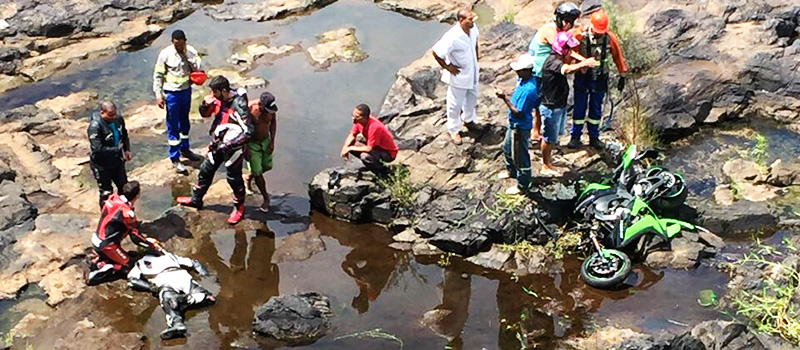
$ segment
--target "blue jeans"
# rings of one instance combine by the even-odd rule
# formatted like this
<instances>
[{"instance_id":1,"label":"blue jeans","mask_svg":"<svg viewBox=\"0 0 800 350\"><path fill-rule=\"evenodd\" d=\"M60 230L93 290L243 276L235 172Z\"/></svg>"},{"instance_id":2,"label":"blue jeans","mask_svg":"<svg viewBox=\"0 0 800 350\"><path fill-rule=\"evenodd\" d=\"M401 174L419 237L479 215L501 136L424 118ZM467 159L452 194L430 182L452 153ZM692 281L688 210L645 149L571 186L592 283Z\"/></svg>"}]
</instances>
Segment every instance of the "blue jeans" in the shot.
<instances>
[{"instance_id":1,"label":"blue jeans","mask_svg":"<svg viewBox=\"0 0 800 350\"><path fill-rule=\"evenodd\" d=\"M559 136L563 135L565 133L566 121L566 108L551 108L542 104L539 109L540 111L542 123L542 136L547 144L557 144Z\"/></svg>"},{"instance_id":2,"label":"blue jeans","mask_svg":"<svg viewBox=\"0 0 800 350\"><path fill-rule=\"evenodd\" d=\"M518 129L508 127L502 148L504 152L506 168L510 176L517 178L518 187L522 190L528 190L530 185L531 177L531 163L529 151L530 133L530 129Z\"/></svg>"},{"instance_id":3,"label":"blue jeans","mask_svg":"<svg viewBox=\"0 0 800 350\"><path fill-rule=\"evenodd\" d=\"M169 146L169 158L176 161L180 156L181 151L187 151L190 149L189 142L189 135L190 127L189 114L191 106L191 88L179 91L165 91L166 110L167 112L166 121L168 142Z\"/></svg>"},{"instance_id":4,"label":"blue jeans","mask_svg":"<svg viewBox=\"0 0 800 350\"><path fill-rule=\"evenodd\" d=\"M584 123L586 123L590 138L599 138L599 128L602 117L602 107L607 88L607 82L592 80L585 76L580 75L576 75L574 81L574 99L573 120L571 134L571 138L579 138L582 136ZM586 118L587 106L589 110L588 120Z\"/></svg>"}]
</instances>

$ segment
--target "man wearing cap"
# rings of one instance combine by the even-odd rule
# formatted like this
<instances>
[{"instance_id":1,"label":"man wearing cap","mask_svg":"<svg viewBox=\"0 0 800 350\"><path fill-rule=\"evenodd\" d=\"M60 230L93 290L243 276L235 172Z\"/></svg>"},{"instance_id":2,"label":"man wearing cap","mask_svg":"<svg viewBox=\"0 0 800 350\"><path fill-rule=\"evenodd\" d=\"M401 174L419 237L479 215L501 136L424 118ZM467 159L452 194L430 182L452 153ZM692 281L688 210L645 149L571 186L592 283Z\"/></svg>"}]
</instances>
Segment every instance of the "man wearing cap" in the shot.
<instances>
[{"instance_id":1,"label":"man wearing cap","mask_svg":"<svg viewBox=\"0 0 800 350\"><path fill-rule=\"evenodd\" d=\"M599 130L602 117L602 110L603 100L608 89L609 71L609 52L614 61L620 75L616 88L620 91L624 88L625 80L624 74L627 73L627 66L621 46L615 34L608 30L609 20L606 10L598 9L590 15L590 25L575 35L576 39L580 42L578 53L586 57L594 57L599 63L599 67L586 69L575 73L574 83L574 98L573 121L570 140L568 147L578 149L582 144L580 139L583 133L583 125L587 124L589 139L589 145L594 148L600 150L604 147L599 138ZM605 124L610 126L610 120Z\"/></svg>"},{"instance_id":2,"label":"man wearing cap","mask_svg":"<svg viewBox=\"0 0 800 350\"><path fill-rule=\"evenodd\" d=\"M510 67L515 71L519 79L510 100L506 94L499 90L495 91L496 95L504 101L508 109L509 126L506 133L503 145L505 160L506 170L497 175L499 179L512 178L517 178L517 184L505 190L505 194L516 194L528 192L531 178L531 163L529 151L530 132L533 126L533 113L537 103L537 82L533 75L534 57L527 53L520 56L516 61L511 63Z\"/></svg>"},{"instance_id":3,"label":"man wearing cap","mask_svg":"<svg viewBox=\"0 0 800 350\"><path fill-rule=\"evenodd\" d=\"M153 88L158 106L162 109L166 107L166 120L169 149L169 157L176 171L185 174L187 170L180 161L181 155L191 161L198 161L203 159L190 150L189 139L190 124L189 115L191 104L191 88L190 73L200 70L201 59L196 50L191 46L187 45L185 33L181 30L175 30L172 34L172 44L161 51L155 64L153 79Z\"/></svg>"},{"instance_id":4,"label":"man wearing cap","mask_svg":"<svg viewBox=\"0 0 800 350\"><path fill-rule=\"evenodd\" d=\"M248 144L248 151L246 154L250 174L246 176L245 181L249 188L252 178L255 182L263 198L263 201L259 209L261 211L266 213L269 207L270 199L266 189L266 184L263 174L273 168L273 153L275 144L276 126L276 115L278 108L276 104L274 95L269 92L263 92L258 100L250 102L249 107L252 116L255 131L254 136Z\"/></svg>"},{"instance_id":5,"label":"man wearing cap","mask_svg":"<svg viewBox=\"0 0 800 350\"><path fill-rule=\"evenodd\" d=\"M434 58L443 69L441 81L448 84L446 103L446 115L447 119L446 126L452 141L456 144L461 144L462 140L459 132L464 122L469 127L475 123L478 92L479 71L478 60L478 47L477 47L479 32L475 23L477 16L473 11L462 9L457 12L457 23L449 30L443 36L432 48Z\"/></svg>"},{"instance_id":6,"label":"man wearing cap","mask_svg":"<svg viewBox=\"0 0 800 350\"><path fill-rule=\"evenodd\" d=\"M598 65L593 56L575 64L566 64L565 61L570 53L571 49L577 47L579 43L569 31L560 31L556 35L552 45L552 51L545 61L542 68L542 100L539 108L542 120L542 135L541 148L543 164L541 170L542 175L556 176L561 174L553 167L552 150L553 146L558 143L559 136L564 134L567 102L569 91L569 87L566 75L587 67L594 67Z\"/></svg>"}]
</instances>

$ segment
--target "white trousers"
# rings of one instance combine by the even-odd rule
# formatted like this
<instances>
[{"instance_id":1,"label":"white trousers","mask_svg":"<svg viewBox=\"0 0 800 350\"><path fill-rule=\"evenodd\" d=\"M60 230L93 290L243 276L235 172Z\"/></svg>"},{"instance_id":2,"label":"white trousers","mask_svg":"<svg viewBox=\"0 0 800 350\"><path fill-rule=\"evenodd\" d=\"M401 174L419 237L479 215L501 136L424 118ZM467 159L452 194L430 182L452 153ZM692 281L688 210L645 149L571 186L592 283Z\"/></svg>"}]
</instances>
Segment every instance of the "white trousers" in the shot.
<instances>
[{"instance_id":1,"label":"white trousers","mask_svg":"<svg viewBox=\"0 0 800 350\"><path fill-rule=\"evenodd\" d=\"M476 118L476 110L478 94L478 89L477 84L471 89L464 89L458 88L448 85L447 96L446 98L447 108L446 112L447 118L446 126L450 134L455 134L459 132L464 123L474 122Z\"/></svg>"}]
</instances>

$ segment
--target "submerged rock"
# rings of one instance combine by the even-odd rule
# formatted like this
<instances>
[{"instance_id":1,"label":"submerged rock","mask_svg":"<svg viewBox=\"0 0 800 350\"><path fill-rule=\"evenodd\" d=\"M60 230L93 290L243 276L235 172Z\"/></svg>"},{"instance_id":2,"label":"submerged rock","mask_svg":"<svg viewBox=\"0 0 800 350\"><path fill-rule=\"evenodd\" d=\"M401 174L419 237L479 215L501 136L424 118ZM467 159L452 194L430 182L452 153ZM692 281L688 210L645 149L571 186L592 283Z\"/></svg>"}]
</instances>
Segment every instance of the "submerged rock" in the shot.
<instances>
[{"instance_id":1,"label":"submerged rock","mask_svg":"<svg viewBox=\"0 0 800 350\"><path fill-rule=\"evenodd\" d=\"M322 33L318 38L318 44L307 49L308 56L315 65L322 69L328 68L331 64L339 61L354 62L362 61L368 57L366 53L361 49L360 44L355 34L355 28L339 28L341 29L332 30Z\"/></svg>"},{"instance_id":2,"label":"submerged rock","mask_svg":"<svg viewBox=\"0 0 800 350\"><path fill-rule=\"evenodd\" d=\"M296 295L273 297L263 305L256 310L252 329L258 334L291 345L309 345L327 334L331 329L330 319L333 315L328 298L315 292L310 292Z\"/></svg>"}]
</instances>

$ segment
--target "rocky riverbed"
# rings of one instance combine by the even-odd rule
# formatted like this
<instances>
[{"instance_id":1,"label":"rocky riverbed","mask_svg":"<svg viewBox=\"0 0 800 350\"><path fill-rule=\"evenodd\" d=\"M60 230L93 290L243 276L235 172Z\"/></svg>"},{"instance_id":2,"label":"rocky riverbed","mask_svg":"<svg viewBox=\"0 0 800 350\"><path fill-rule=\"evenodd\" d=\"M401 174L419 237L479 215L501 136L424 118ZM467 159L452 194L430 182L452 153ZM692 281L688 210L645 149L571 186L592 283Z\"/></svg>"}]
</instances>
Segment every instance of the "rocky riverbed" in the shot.
<instances>
[{"instance_id":1,"label":"rocky riverbed","mask_svg":"<svg viewBox=\"0 0 800 350\"><path fill-rule=\"evenodd\" d=\"M375 1L375 5L343 1L256 1L209 4L184 1L125 1L52 3L18 0L0 6L0 84L2 90L23 89L31 82L59 79L60 73L149 45L172 23L187 17L203 23L277 22L289 27L319 13L375 13L368 5L425 21L445 21L458 6L488 6L495 15L482 30L479 123L456 147L443 132L444 87L429 52L414 52L417 59L385 79L387 92L378 113L395 134L401 149L397 160L413 189L413 197L403 197L354 163L325 169L309 179L308 195L276 195L269 215L248 211L248 219L234 229L223 224L229 192L223 178L212 186L204 212L171 207L172 197L188 192L197 171L186 177L173 174L160 149L142 150L128 172L146 186L143 229L155 234L173 252L202 259L215 277L200 281L219 296L217 306L189 315L189 339L160 343L156 339L164 321L153 297L129 291L122 282L87 288L83 281L91 233L96 223L96 190L87 168L86 114L108 93L92 88L22 104L0 112L0 299L22 298L37 286L47 295L15 307L23 315L13 328L13 348L103 349L109 341L121 348L250 348L276 345L252 334L253 322L288 295L313 296L326 315L314 337L286 341L324 349L396 346L396 337L407 348L502 348L538 347L570 349L791 349L780 337L756 333L746 317L732 319L695 305L698 289L717 289L720 309L735 315L747 296L773 286L796 288L790 271L796 271L795 233L800 166L795 147L782 145L796 139L798 102L798 6L787 1L714 0L701 6L670 0L641 6L632 1L619 4L632 12L638 29L654 49L655 68L637 81L643 105L666 140L667 166L682 171L691 190L689 215L715 234L684 235L673 242L672 250L649 255L640 266L630 291L600 293L577 280L575 259L550 242L550 231L558 232L583 182L607 174L623 146L614 133L605 134L606 151L559 149L555 162L566 174L558 178L535 176L536 195L508 210L508 198L496 195L512 183L494 179L502 167L501 143L506 123L506 110L489 87L512 88L516 77L507 64L525 49L536 28L548 19L553 5L530 1ZM262 32L238 38L235 29L220 29L232 32L227 52L210 54L209 68L257 91L271 84L292 84L280 71L268 77L263 68L297 57L286 71L308 70L324 82L352 66L380 63L373 73L385 68L385 50L364 26L338 23L307 34L307 39ZM137 146L163 141L162 111L140 100L123 110ZM302 105L284 94L281 107L288 143L320 122L291 126L292 111ZM292 168L293 158L303 158L314 171L333 162L313 148L294 153L288 150L276 162ZM665 312L633 302L635 294L682 304ZM659 282L697 285L677 297L658 287ZM616 316L611 310L628 302L644 316ZM301 191L298 172L272 182ZM755 251L776 264L754 263L742 257ZM318 214L357 223L376 222L387 228L338 223ZM662 320L656 327L632 319L644 317ZM728 286L716 269L733 275ZM760 233L765 237L752 246L749 236ZM347 100L340 109L346 114L355 102ZM523 250L512 245L523 241L532 243ZM593 320L594 312L615 321ZM307 216L308 202L318 212ZM531 150L536 168L539 151ZM626 94L622 107L632 103Z\"/></svg>"}]
</instances>

